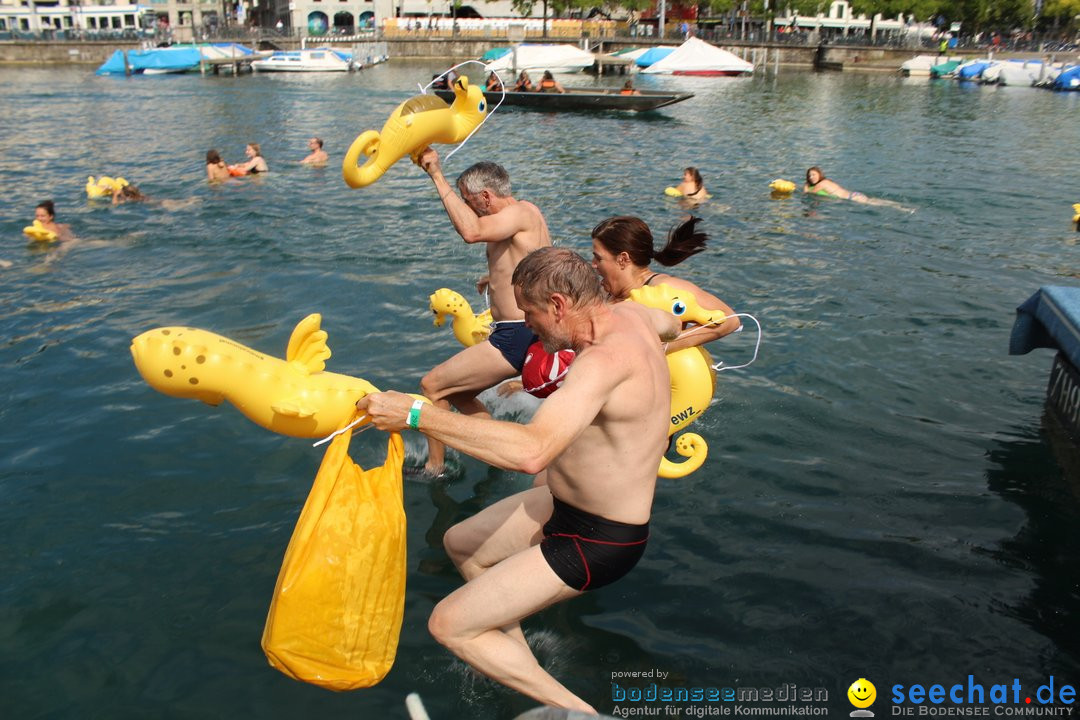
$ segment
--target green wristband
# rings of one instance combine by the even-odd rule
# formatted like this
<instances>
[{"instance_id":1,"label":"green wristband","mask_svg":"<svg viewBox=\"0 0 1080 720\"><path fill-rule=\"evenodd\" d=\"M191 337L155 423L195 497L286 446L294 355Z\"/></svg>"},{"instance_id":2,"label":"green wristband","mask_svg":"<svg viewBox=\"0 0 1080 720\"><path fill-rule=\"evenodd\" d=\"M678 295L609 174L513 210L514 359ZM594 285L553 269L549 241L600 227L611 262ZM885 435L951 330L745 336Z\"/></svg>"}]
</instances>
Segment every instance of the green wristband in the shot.
<instances>
[{"instance_id":1,"label":"green wristband","mask_svg":"<svg viewBox=\"0 0 1080 720\"><path fill-rule=\"evenodd\" d=\"M410 409L406 421L406 425L413 430L418 430L419 428L421 409L424 403L422 400L415 400Z\"/></svg>"}]
</instances>

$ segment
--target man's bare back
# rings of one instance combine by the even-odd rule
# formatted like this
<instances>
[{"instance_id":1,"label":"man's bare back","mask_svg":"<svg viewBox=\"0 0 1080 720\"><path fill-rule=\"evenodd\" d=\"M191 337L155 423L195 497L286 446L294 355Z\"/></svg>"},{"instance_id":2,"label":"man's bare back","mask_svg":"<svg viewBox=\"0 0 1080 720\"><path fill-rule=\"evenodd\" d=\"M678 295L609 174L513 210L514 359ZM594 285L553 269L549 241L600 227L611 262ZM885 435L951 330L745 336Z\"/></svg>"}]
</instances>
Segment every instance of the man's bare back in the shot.
<instances>
[{"instance_id":1,"label":"man's bare back","mask_svg":"<svg viewBox=\"0 0 1080 720\"><path fill-rule=\"evenodd\" d=\"M516 216L515 222L521 229L504 241L488 243L486 250L489 282L488 288L493 320L519 320L524 317L516 303L510 281L514 270L522 259L532 251L551 244L548 228L539 208L529 201L516 201L503 209L500 213L511 213Z\"/></svg>"}]
</instances>

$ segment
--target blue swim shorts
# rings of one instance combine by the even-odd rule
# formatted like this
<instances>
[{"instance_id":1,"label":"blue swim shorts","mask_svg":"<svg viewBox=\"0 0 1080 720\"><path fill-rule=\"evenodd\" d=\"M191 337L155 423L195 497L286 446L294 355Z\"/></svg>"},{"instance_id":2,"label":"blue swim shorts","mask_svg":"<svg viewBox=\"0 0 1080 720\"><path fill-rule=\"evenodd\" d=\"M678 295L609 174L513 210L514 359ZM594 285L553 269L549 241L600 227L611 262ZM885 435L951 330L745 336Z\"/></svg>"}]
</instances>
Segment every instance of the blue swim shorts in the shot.
<instances>
[{"instance_id":1,"label":"blue swim shorts","mask_svg":"<svg viewBox=\"0 0 1080 720\"><path fill-rule=\"evenodd\" d=\"M538 338L525 324L524 320L512 320L510 321L498 321L491 323L492 330L488 340L503 356L513 367L517 372L521 372L529 348Z\"/></svg>"}]
</instances>

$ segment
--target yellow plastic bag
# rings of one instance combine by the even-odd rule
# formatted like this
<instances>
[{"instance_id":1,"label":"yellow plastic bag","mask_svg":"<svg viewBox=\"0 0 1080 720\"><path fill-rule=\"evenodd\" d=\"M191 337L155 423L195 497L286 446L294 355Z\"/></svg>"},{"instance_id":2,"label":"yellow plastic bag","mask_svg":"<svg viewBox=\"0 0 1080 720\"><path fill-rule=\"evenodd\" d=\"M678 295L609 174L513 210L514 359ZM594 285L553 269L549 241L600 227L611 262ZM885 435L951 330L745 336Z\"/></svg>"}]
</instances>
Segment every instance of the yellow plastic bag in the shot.
<instances>
[{"instance_id":1,"label":"yellow plastic bag","mask_svg":"<svg viewBox=\"0 0 1080 720\"><path fill-rule=\"evenodd\" d=\"M402 496L403 439L397 432L390 436L384 465L364 471L348 455L351 429L334 439L327 450L286 551L262 636L262 647L271 665L290 677L334 690L347 690L371 686L382 680L394 662L403 616L406 569L406 527Z\"/></svg>"}]
</instances>

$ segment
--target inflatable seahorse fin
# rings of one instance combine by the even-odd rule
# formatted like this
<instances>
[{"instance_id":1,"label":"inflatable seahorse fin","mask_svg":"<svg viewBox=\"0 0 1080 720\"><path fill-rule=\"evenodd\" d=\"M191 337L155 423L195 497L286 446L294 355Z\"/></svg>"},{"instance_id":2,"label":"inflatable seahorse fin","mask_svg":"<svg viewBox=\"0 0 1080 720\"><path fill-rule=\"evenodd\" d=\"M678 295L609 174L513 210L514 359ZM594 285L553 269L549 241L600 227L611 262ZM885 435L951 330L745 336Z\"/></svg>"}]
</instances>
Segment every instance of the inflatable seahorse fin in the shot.
<instances>
[{"instance_id":1,"label":"inflatable seahorse fin","mask_svg":"<svg viewBox=\"0 0 1080 720\"><path fill-rule=\"evenodd\" d=\"M286 361L292 364L301 372L308 374L322 372L325 368L325 360L331 357L331 352L327 344L328 333L320 329L321 315L317 314L310 314L298 323L291 334L286 351Z\"/></svg>"},{"instance_id":2,"label":"inflatable seahorse fin","mask_svg":"<svg viewBox=\"0 0 1080 720\"><path fill-rule=\"evenodd\" d=\"M680 463L673 462L665 457L661 459L661 463L658 472L659 477L670 479L682 478L694 472L702 466L707 456L708 446L705 440L699 435L695 433L685 433L676 439L675 449L678 454L689 459Z\"/></svg>"}]
</instances>

